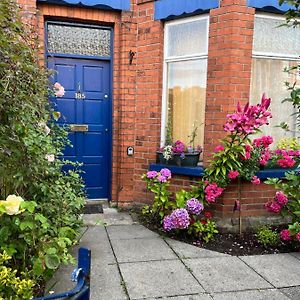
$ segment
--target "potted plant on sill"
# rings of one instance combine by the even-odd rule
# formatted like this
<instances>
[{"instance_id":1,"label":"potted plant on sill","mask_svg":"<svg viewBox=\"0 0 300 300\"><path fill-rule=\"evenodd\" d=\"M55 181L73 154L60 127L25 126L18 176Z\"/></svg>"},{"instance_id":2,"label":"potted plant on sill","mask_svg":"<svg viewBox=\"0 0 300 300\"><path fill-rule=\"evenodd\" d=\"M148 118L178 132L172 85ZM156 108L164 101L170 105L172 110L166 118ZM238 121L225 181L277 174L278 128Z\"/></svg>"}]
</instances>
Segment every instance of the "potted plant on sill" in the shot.
<instances>
[{"instance_id":1,"label":"potted plant on sill","mask_svg":"<svg viewBox=\"0 0 300 300\"><path fill-rule=\"evenodd\" d=\"M195 139L197 135L197 127L193 126L194 127L190 136L189 146L186 146L182 141L178 140L174 143L168 143L157 151L157 156L156 163L163 164L179 166L188 167L196 167L199 161L200 155L202 152L202 147L200 146L195 147Z\"/></svg>"}]
</instances>

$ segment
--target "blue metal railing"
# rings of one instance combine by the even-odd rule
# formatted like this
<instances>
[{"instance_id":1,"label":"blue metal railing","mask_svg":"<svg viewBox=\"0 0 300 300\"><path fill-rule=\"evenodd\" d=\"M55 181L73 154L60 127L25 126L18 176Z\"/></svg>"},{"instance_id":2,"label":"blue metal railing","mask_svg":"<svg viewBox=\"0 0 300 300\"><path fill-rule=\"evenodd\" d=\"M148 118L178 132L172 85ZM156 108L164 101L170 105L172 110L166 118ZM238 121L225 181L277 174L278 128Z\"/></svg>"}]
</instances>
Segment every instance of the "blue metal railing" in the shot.
<instances>
[{"instance_id":1,"label":"blue metal railing","mask_svg":"<svg viewBox=\"0 0 300 300\"><path fill-rule=\"evenodd\" d=\"M78 283L73 289L63 293L55 294L50 295L32 299L35 300L48 300L61 299L84 300L90 300L90 280L91 258L91 251L85 248L80 248L78 252L78 266L73 272L71 276L71 280Z\"/></svg>"}]
</instances>

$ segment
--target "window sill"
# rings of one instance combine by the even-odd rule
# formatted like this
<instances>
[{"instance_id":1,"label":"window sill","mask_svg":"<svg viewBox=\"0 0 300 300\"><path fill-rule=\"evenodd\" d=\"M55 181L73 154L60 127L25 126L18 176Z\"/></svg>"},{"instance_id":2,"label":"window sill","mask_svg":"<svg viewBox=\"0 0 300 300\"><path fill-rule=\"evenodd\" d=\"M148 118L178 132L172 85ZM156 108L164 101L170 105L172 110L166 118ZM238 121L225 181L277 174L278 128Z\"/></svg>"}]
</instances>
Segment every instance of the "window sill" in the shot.
<instances>
[{"instance_id":1,"label":"window sill","mask_svg":"<svg viewBox=\"0 0 300 300\"><path fill-rule=\"evenodd\" d=\"M163 168L167 168L173 173L171 174L182 175L197 177L202 177L204 174L204 169L202 166L192 167L183 167L168 165L162 164L158 164L152 163L154 164L150 164L149 169L151 171L159 171ZM295 169L295 170L282 169L278 168L280 169L268 169L262 170L257 173L258 178L262 179L273 178L284 178L284 174L289 171L295 171L300 172L300 168Z\"/></svg>"},{"instance_id":2,"label":"window sill","mask_svg":"<svg viewBox=\"0 0 300 300\"><path fill-rule=\"evenodd\" d=\"M198 177L202 177L204 174L204 169L202 166L192 167L183 167L171 165L160 164L156 164L152 163L154 164L150 164L149 169L151 171L159 171L163 168L167 168L173 173L171 174L184 175Z\"/></svg>"},{"instance_id":3,"label":"window sill","mask_svg":"<svg viewBox=\"0 0 300 300\"><path fill-rule=\"evenodd\" d=\"M266 169L262 170L257 173L257 177L261 179L274 178L283 178L285 177L284 174L289 171L295 171L300 172L300 168L292 169L276 168L278 169L273 168L275 169Z\"/></svg>"}]
</instances>

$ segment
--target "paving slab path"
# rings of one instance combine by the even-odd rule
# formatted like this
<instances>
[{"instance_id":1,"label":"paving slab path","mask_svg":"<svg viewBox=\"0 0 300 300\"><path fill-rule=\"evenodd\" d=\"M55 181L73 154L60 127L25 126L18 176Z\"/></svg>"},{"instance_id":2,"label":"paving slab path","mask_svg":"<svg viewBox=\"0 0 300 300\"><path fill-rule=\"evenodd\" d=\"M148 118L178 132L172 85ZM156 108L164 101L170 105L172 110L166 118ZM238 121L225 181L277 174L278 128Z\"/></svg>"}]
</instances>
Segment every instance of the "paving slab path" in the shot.
<instances>
[{"instance_id":1,"label":"paving slab path","mask_svg":"<svg viewBox=\"0 0 300 300\"><path fill-rule=\"evenodd\" d=\"M91 300L135 300L144 299L213 300L300 300L300 253L247 256L236 257L196 247L185 243L162 237L139 224L134 223L129 214L118 212L112 209L105 209L103 215L88 215L84 216L86 226L78 245L91 248L92 254L91 287ZM67 266L60 269L48 285L48 289L57 292L63 291L71 287L70 274L74 266ZM78 251L76 246L74 252Z\"/></svg>"}]
</instances>

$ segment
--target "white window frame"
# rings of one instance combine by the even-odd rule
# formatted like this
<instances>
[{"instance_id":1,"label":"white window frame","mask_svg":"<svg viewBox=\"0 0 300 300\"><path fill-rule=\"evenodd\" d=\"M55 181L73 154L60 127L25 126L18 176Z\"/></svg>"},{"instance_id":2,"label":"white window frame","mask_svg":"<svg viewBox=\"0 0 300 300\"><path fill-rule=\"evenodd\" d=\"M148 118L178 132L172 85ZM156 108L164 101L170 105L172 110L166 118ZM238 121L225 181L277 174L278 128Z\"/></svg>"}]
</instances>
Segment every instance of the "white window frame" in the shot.
<instances>
[{"instance_id":1,"label":"white window frame","mask_svg":"<svg viewBox=\"0 0 300 300\"><path fill-rule=\"evenodd\" d=\"M272 59L287 60L298 61L299 63L299 55L290 55L279 53L267 52L253 51L252 53L252 57L255 58L267 58ZM255 18L271 19L276 20L280 20L285 21L285 17L276 15L275 14L257 13L255 14ZM254 39L253 41L253 47L254 45Z\"/></svg>"},{"instance_id":2,"label":"white window frame","mask_svg":"<svg viewBox=\"0 0 300 300\"><path fill-rule=\"evenodd\" d=\"M177 62L190 60L207 59L208 57L209 32L209 23L210 19L208 14L199 16L191 17L178 20L169 21L165 23L164 28L164 46L163 79L162 105L161 129L161 139L160 146L163 147L165 142L166 136L166 129L167 121L166 117L167 113L167 104L168 100L167 98L168 76L168 63L173 62ZM178 56L171 56L167 57L168 50L169 27L174 25L190 23L199 20L206 20L206 28L207 40L206 51L202 53L198 54Z\"/></svg>"},{"instance_id":3,"label":"white window frame","mask_svg":"<svg viewBox=\"0 0 300 300\"><path fill-rule=\"evenodd\" d=\"M299 63L300 61L299 55L289 55L280 53L266 52L254 51L253 49L252 53L252 58L268 59L281 60L290 61L294 61L295 63ZM262 13L256 13L254 18L262 18L267 19L280 20L285 21L285 17L283 16L279 16L274 14ZM299 137L299 135L295 131L294 136L295 137ZM253 47L254 49L254 36L253 38ZM291 114L293 113L292 111Z\"/></svg>"}]
</instances>

